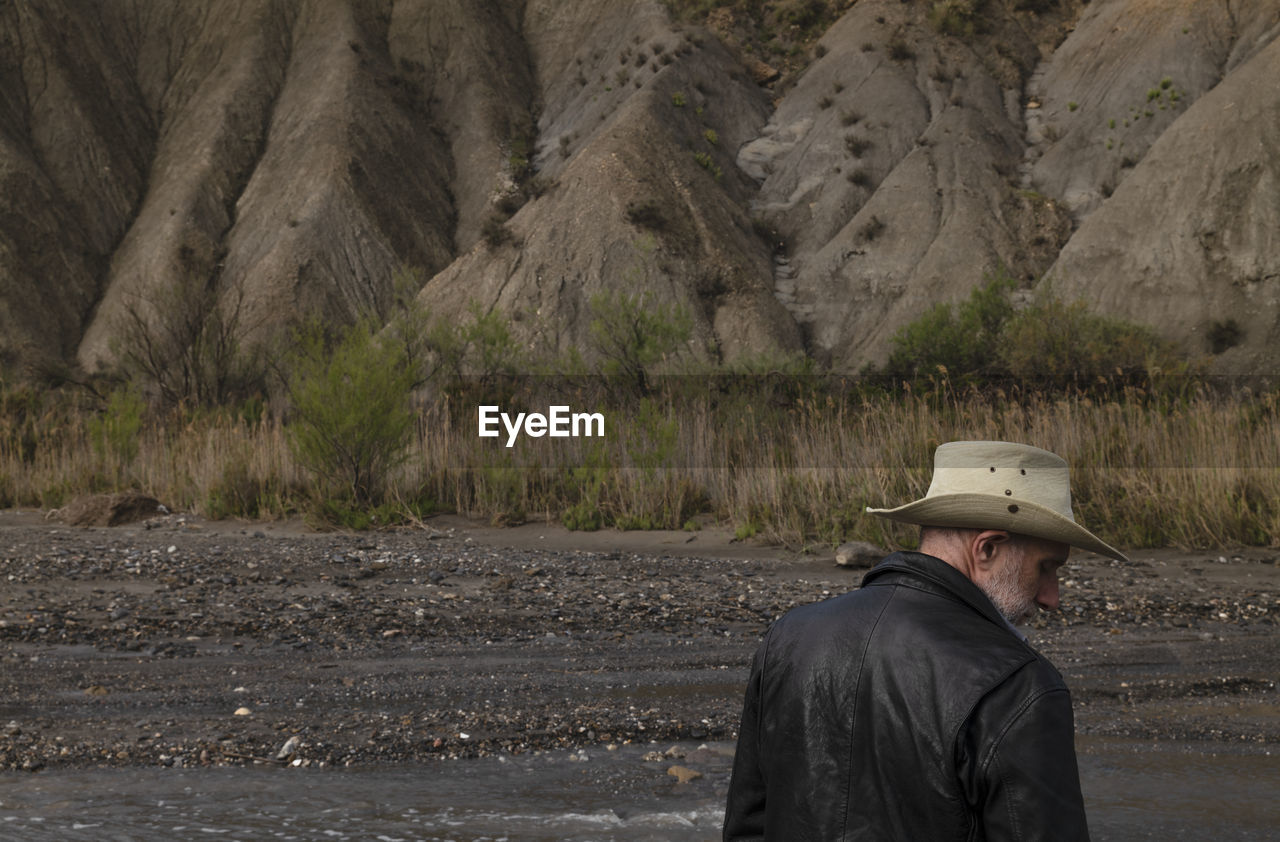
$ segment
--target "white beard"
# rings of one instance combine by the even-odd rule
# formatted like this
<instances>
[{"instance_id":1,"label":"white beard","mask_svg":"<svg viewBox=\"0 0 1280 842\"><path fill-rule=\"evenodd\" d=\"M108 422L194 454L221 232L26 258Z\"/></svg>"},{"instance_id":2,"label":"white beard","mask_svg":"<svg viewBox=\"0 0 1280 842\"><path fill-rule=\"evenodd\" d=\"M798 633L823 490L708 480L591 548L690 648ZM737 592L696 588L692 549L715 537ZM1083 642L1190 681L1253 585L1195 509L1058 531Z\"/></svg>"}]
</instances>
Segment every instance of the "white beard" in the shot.
<instances>
[{"instance_id":1,"label":"white beard","mask_svg":"<svg viewBox=\"0 0 1280 842\"><path fill-rule=\"evenodd\" d=\"M1039 610L1034 594L1028 596L1020 582L1022 570L1022 557L1010 557L998 568L981 588L992 601L1003 616L1013 625L1022 625L1035 617Z\"/></svg>"}]
</instances>

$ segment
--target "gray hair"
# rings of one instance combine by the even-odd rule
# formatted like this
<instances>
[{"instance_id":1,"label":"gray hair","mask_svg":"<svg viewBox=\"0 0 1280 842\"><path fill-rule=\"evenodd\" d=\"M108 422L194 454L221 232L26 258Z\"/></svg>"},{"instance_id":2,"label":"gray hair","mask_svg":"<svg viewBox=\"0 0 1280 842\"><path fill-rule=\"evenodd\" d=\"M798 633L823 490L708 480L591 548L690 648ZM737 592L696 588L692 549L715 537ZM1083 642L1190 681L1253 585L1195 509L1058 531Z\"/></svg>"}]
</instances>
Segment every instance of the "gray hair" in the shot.
<instances>
[{"instance_id":1,"label":"gray hair","mask_svg":"<svg viewBox=\"0 0 1280 842\"><path fill-rule=\"evenodd\" d=\"M983 528L931 526L925 525L920 528L920 547L928 541L933 541L949 544L965 541L977 534L987 530ZM1010 546L1021 551L1027 544L1037 539L1018 533L1010 532Z\"/></svg>"},{"instance_id":2,"label":"gray hair","mask_svg":"<svg viewBox=\"0 0 1280 842\"><path fill-rule=\"evenodd\" d=\"M924 525L920 527L920 544L924 544L928 540L935 540L949 543L966 538L983 530L976 528L935 526Z\"/></svg>"}]
</instances>

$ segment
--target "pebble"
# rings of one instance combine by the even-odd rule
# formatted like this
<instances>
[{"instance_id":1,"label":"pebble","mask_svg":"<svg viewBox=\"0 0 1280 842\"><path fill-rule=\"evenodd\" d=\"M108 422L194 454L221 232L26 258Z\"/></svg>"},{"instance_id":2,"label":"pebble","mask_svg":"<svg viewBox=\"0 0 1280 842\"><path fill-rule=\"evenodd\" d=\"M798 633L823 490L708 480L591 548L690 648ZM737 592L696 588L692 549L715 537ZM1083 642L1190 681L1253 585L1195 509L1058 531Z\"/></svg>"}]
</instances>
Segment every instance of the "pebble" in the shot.
<instances>
[{"instance_id":1,"label":"pebble","mask_svg":"<svg viewBox=\"0 0 1280 842\"><path fill-rule=\"evenodd\" d=\"M93 539L59 539L63 554L51 555L48 530L12 531L2 535L0 578L12 584L0 594L0 675L11 662L42 667L16 671L15 687L40 715L0 742L0 768L16 769L40 756L57 765L154 764L161 755L214 765L275 756L291 734L307 746L303 764L337 766L496 754L517 755L596 744L613 750L644 741L732 740L750 654L768 624L792 606L856 587L856 577L832 571L829 581L806 580L773 563L524 547L498 549L456 538L426 542L420 533L383 533L357 548L351 536L279 534L260 544L243 535L184 532L170 546L143 531L98 532ZM1043 614L1032 635L1051 646L1054 662L1091 663L1086 650L1062 654L1059 632L1066 627L1134 633L1150 620L1194 640L1242 639L1251 645L1277 623L1275 570L1269 557L1247 584L1188 589L1186 579L1139 564L1114 573L1100 561L1074 561L1062 611ZM111 701L140 691L154 701L144 739ZM255 717L230 727L224 717L225 693L250 693L258 714L243 706L235 715ZM684 669L697 692L644 695ZM678 760L700 769L699 759L651 745L655 772ZM401 655L432 668L412 677L383 663ZM110 687L111 698L86 704L81 693L91 680ZM73 708L100 718L88 727L64 727ZM305 721L286 722L266 712L294 711L305 696ZM480 642L491 645L480 668L467 666ZM1244 684L1230 691L1243 701L1264 691ZM204 711L178 726L164 718ZM100 654L94 660L74 653L73 647ZM226 686L228 676L254 684ZM68 690L82 700L66 705Z\"/></svg>"},{"instance_id":2,"label":"pebble","mask_svg":"<svg viewBox=\"0 0 1280 842\"><path fill-rule=\"evenodd\" d=\"M277 753L276 759L280 760L284 760L288 758L297 751L300 743L299 739L296 735L290 737L281 747Z\"/></svg>"}]
</instances>

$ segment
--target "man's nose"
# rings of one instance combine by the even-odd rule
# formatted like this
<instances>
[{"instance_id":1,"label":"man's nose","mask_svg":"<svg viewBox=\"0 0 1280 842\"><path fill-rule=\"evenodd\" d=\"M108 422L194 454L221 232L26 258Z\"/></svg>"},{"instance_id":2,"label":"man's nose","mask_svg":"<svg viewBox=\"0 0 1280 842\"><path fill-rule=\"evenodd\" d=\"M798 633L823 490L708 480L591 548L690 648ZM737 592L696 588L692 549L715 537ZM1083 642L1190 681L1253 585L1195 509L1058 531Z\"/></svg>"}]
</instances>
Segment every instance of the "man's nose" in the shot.
<instances>
[{"instance_id":1,"label":"man's nose","mask_svg":"<svg viewBox=\"0 0 1280 842\"><path fill-rule=\"evenodd\" d=\"M1039 590L1036 596L1036 601L1038 605L1047 610L1055 610L1059 604L1059 584L1057 571L1042 576Z\"/></svg>"}]
</instances>

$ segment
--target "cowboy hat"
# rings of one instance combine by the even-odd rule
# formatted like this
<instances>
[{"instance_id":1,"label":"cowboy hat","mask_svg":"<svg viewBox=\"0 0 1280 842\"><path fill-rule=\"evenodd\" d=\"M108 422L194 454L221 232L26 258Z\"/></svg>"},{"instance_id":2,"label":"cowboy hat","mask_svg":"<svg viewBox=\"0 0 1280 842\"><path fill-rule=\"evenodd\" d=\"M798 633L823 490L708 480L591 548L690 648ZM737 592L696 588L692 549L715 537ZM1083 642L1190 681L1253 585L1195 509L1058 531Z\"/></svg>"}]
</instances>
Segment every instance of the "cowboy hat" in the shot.
<instances>
[{"instance_id":1,"label":"cowboy hat","mask_svg":"<svg viewBox=\"0 0 1280 842\"><path fill-rule=\"evenodd\" d=\"M1077 523L1072 512L1068 465L1062 458L1046 450L1018 443L985 441L958 441L940 445L935 452L933 478L925 497L902 506L886 509L867 507L866 512L900 522L926 526L998 529L1066 544L1124 561L1128 558Z\"/></svg>"}]
</instances>

